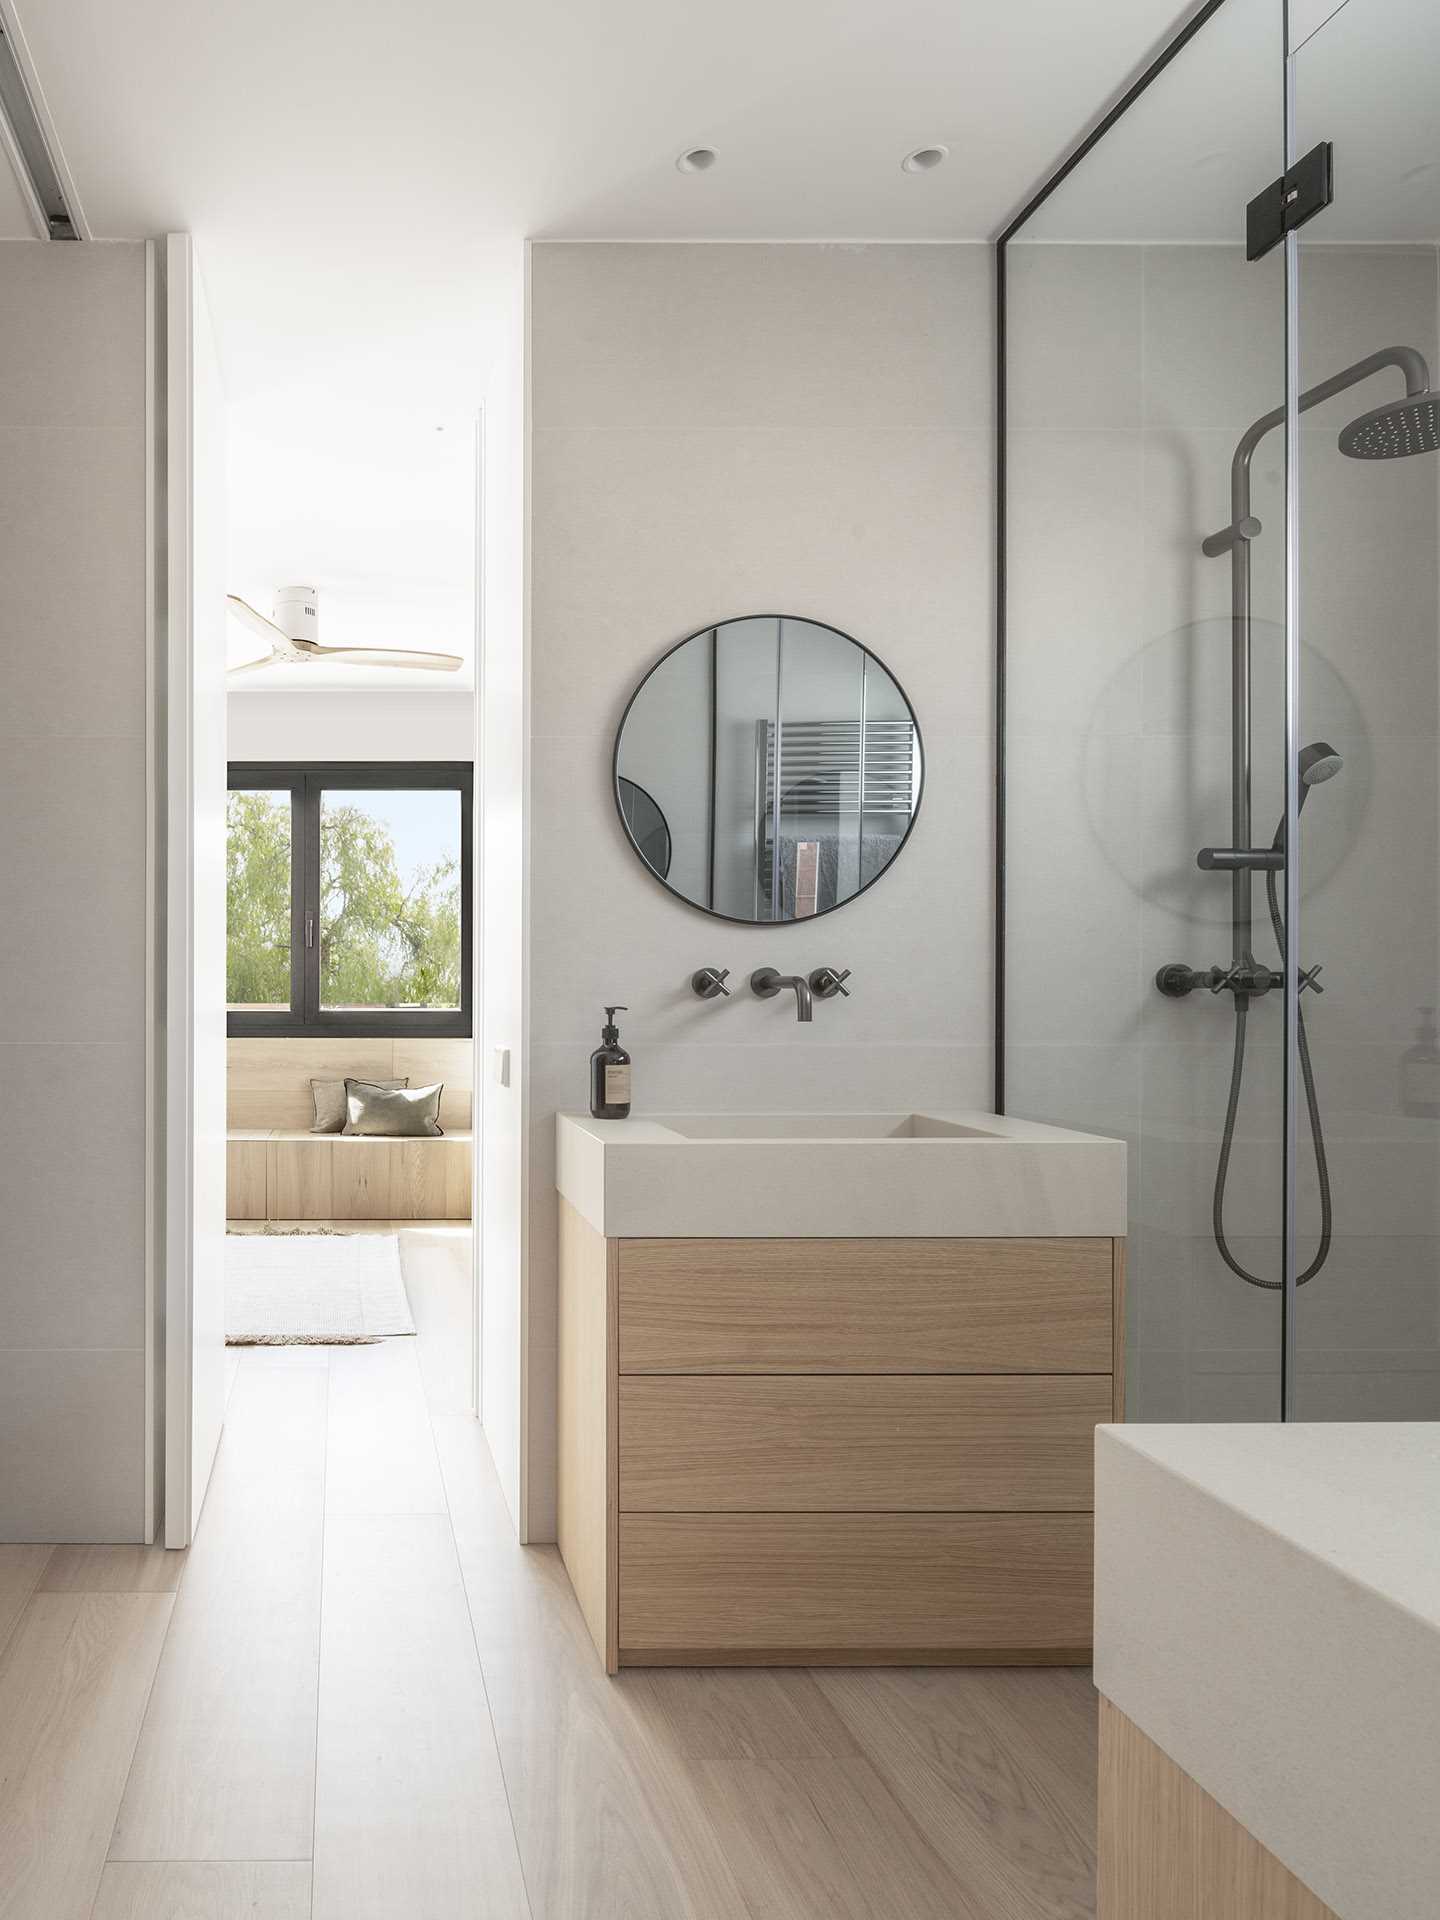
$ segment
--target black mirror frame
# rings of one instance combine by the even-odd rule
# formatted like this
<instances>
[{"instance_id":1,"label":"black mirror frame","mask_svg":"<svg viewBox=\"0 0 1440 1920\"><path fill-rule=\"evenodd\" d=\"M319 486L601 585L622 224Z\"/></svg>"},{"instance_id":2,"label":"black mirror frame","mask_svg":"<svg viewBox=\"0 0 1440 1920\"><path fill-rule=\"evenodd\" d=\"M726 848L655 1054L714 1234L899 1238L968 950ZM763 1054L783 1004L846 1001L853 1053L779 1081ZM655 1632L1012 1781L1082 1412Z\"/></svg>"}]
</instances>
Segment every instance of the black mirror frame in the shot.
<instances>
[{"instance_id":1,"label":"black mirror frame","mask_svg":"<svg viewBox=\"0 0 1440 1920\"><path fill-rule=\"evenodd\" d=\"M631 692L617 724L612 755L611 790L621 828L642 869L671 896L700 915L737 925L770 929L808 925L853 903L880 881L897 862L910 841L923 804L927 774L926 750L918 715L907 690L883 657L842 629L808 615L758 612L730 616L706 623L666 648L646 669ZM803 918L775 921L759 920L725 913L694 900L657 873L644 856L626 821L620 795L620 752L627 719L645 687L664 662L687 645L726 626L750 620L791 621L829 632L850 644L885 673L903 700L913 723L920 762L920 779L908 826L886 865L846 898ZM711 702L713 750L714 700Z\"/></svg>"}]
</instances>

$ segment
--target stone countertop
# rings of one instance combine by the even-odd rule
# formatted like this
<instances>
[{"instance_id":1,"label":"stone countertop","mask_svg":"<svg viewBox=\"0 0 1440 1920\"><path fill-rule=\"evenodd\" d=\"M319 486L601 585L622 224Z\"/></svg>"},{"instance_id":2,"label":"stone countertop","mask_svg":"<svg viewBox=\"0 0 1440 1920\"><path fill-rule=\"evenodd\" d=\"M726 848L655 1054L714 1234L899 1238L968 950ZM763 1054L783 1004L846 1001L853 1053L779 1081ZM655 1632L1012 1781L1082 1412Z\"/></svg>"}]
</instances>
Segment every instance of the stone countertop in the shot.
<instances>
[{"instance_id":1,"label":"stone countertop","mask_svg":"<svg viewBox=\"0 0 1440 1920\"><path fill-rule=\"evenodd\" d=\"M1097 1429L1095 1678L1100 1689L1344 1920L1433 1920L1440 1908L1440 1423L1117 1426Z\"/></svg>"}]
</instances>

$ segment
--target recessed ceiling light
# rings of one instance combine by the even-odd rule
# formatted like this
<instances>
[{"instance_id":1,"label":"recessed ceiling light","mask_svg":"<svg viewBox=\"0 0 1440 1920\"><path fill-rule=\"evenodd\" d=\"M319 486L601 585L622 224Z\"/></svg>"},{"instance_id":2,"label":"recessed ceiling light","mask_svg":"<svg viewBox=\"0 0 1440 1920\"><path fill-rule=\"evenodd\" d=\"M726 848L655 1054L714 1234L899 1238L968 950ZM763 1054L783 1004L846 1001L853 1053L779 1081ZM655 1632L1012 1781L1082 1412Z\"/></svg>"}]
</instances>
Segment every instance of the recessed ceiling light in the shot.
<instances>
[{"instance_id":1,"label":"recessed ceiling light","mask_svg":"<svg viewBox=\"0 0 1440 1920\"><path fill-rule=\"evenodd\" d=\"M718 156L715 150L705 147L697 147L681 153L677 158L675 164L678 170L684 173L695 173L707 171L716 164Z\"/></svg>"},{"instance_id":2,"label":"recessed ceiling light","mask_svg":"<svg viewBox=\"0 0 1440 1920\"><path fill-rule=\"evenodd\" d=\"M942 144L920 147L906 155L901 164L903 170L912 173L927 172L941 165L948 156L949 148Z\"/></svg>"}]
</instances>

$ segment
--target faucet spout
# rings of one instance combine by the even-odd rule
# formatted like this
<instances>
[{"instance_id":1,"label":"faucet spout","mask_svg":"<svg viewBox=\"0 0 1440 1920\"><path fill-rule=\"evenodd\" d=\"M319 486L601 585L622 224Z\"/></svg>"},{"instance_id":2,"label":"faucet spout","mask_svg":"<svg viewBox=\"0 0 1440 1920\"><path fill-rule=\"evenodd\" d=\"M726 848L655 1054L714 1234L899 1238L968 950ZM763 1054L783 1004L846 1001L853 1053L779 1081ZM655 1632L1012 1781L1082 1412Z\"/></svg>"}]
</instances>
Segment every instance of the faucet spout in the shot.
<instances>
[{"instance_id":1,"label":"faucet spout","mask_svg":"<svg viewBox=\"0 0 1440 1920\"><path fill-rule=\"evenodd\" d=\"M807 1023L813 1021L813 998L809 980L803 975L782 976L775 968L761 968L750 975L750 987L757 997L768 998L773 997L786 987L794 990L797 1022Z\"/></svg>"}]
</instances>

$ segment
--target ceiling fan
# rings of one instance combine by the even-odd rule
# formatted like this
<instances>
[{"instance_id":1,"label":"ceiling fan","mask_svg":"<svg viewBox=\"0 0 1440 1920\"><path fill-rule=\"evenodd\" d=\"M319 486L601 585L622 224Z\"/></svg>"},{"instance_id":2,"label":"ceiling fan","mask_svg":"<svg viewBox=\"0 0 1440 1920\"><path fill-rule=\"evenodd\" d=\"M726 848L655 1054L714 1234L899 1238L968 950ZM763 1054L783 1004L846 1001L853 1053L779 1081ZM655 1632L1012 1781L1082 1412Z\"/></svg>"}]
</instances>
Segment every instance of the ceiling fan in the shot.
<instances>
[{"instance_id":1,"label":"ceiling fan","mask_svg":"<svg viewBox=\"0 0 1440 1920\"><path fill-rule=\"evenodd\" d=\"M463 659L452 654L396 648L322 646L318 642L318 595L312 587L290 586L276 591L273 619L267 618L237 595L227 595L227 609L240 622L269 644L270 654L228 669L231 677L280 664L297 665L328 661L364 666L407 668L452 672L462 668Z\"/></svg>"}]
</instances>

